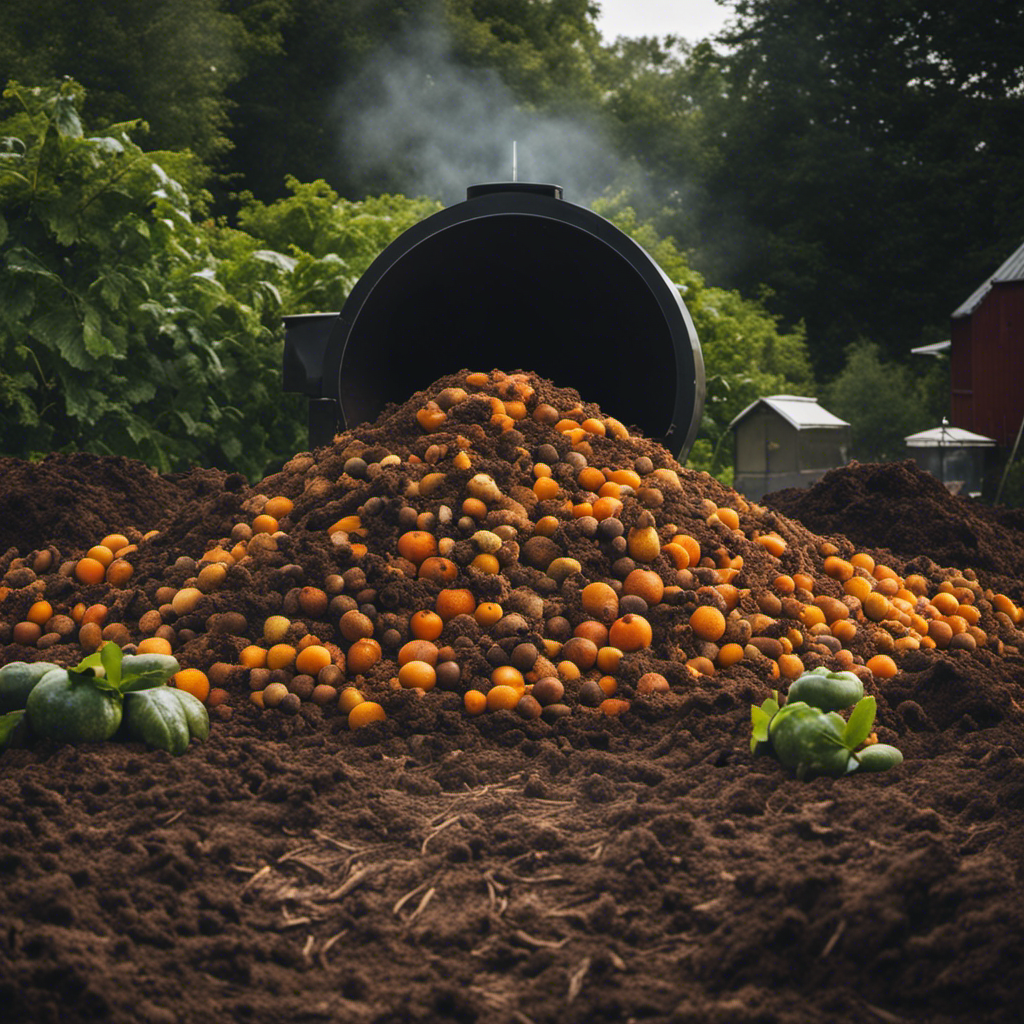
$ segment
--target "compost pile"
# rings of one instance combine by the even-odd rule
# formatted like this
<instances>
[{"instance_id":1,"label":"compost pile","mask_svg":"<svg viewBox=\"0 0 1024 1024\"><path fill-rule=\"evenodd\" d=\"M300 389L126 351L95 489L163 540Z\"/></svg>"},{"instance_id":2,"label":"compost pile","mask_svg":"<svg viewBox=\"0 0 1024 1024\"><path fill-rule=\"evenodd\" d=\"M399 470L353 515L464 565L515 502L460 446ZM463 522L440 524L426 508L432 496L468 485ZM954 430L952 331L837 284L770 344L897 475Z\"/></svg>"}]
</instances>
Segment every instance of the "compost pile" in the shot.
<instances>
[{"instance_id":1,"label":"compost pile","mask_svg":"<svg viewBox=\"0 0 1024 1024\"><path fill-rule=\"evenodd\" d=\"M155 641L210 678L211 737L177 758L126 739L74 746L34 740L0 754L0 1002L9 1021L416 1021L931 1022L1016 1020L1024 984L1024 665L1019 562L1024 533L900 469L854 466L829 476L806 496L806 522L790 496L770 510L678 465L664 449L534 373L453 374L250 488L238 475L201 471L168 479L124 460L53 456L36 465L0 462L6 553L0 554L0 662L45 660L70 666L105 639L133 650ZM852 668L878 702L877 738L904 751L904 765L883 774L797 781L773 760L749 754L750 707L815 665ZM107 557L93 549L108 534L128 542Z\"/></svg>"}]
</instances>

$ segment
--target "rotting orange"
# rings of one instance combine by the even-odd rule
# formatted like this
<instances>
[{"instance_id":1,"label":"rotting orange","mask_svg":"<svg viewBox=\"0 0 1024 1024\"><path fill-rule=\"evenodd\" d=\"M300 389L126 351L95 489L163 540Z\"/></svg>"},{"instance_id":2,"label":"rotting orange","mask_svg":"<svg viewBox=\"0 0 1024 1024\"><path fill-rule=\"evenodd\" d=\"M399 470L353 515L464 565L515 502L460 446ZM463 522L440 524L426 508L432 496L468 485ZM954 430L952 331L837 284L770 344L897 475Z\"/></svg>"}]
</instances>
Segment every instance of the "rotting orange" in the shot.
<instances>
[{"instance_id":1,"label":"rotting orange","mask_svg":"<svg viewBox=\"0 0 1024 1024\"><path fill-rule=\"evenodd\" d=\"M263 513L277 520L279 520L290 513L294 509L294 504L292 500L284 496L276 496L268 499L263 508Z\"/></svg>"},{"instance_id":2,"label":"rotting orange","mask_svg":"<svg viewBox=\"0 0 1024 1024\"><path fill-rule=\"evenodd\" d=\"M512 686L502 684L492 687L485 696L487 711L508 710L513 711L522 695L519 690Z\"/></svg>"},{"instance_id":3,"label":"rotting orange","mask_svg":"<svg viewBox=\"0 0 1024 1024\"><path fill-rule=\"evenodd\" d=\"M210 692L210 682L205 672L196 668L185 668L171 676L171 683L179 689L191 694L201 701L205 702Z\"/></svg>"},{"instance_id":4,"label":"rotting orange","mask_svg":"<svg viewBox=\"0 0 1024 1024\"><path fill-rule=\"evenodd\" d=\"M248 645L240 651L238 656L239 664L247 668L261 668L266 666L266 661L267 651L263 647L256 645Z\"/></svg>"},{"instance_id":5,"label":"rotting orange","mask_svg":"<svg viewBox=\"0 0 1024 1024\"><path fill-rule=\"evenodd\" d=\"M348 717L348 724L350 729L355 730L386 719L384 708L378 703L370 701L362 701L350 710Z\"/></svg>"},{"instance_id":6,"label":"rotting orange","mask_svg":"<svg viewBox=\"0 0 1024 1024\"><path fill-rule=\"evenodd\" d=\"M661 602L664 594L664 583L658 574L652 570L638 568L631 571L626 577L622 585L623 594L640 596L649 605L656 605Z\"/></svg>"},{"instance_id":7,"label":"rotting orange","mask_svg":"<svg viewBox=\"0 0 1024 1024\"><path fill-rule=\"evenodd\" d=\"M634 613L628 613L613 622L609 630L609 644L627 653L647 648L651 644L653 637L651 625L645 617Z\"/></svg>"},{"instance_id":8,"label":"rotting orange","mask_svg":"<svg viewBox=\"0 0 1024 1024\"><path fill-rule=\"evenodd\" d=\"M87 556L77 560L74 571L76 579L80 582L86 584L96 584L104 581L106 572L106 564L95 558Z\"/></svg>"},{"instance_id":9,"label":"rotting orange","mask_svg":"<svg viewBox=\"0 0 1024 1024\"><path fill-rule=\"evenodd\" d=\"M478 624L486 628L494 624L501 619L504 613L502 607L498 604L494 602L481 602L472 615Z\"/></svg>"},{"instance_id":10,"label":"rotting orange","mask_svg":"<svg viewBox=\"0 0 1024 1024\"><path fill-rule=\"evenodd\" d=\"M278 521L272 516L264 514L260 514L253 519L252 526L252 530L254 534L264 533L269 534L275 533L278 529Z\"/></svg>"},{"instance_id":11,"label":"rotting orange","mask_svg":"<svg viewBox=\"0 0 1024 1024\"><path fill-rule=\"evenodd\" d=\"M26 615L26 620L37 625L42 626L53 616L54 612L52 605L47 600L40 600L33 603L30 607Z\"/></svg>"},{"instance_id":12,"label":"rotting orange","mask_svg":"<svg viewBox=\"0 0 1024 1024\"><path fill-rule=\"evenodd\" d=\"M443 618L437 613L428 609L421 609L413 614L410 618L410 632L415 639L431 641L436 639L440 636L444 626Z\"/></svg>"},{"instance_id":13,"label":"rotting orange","mask_svg":"<svg viewBox=\"0 0 1024 1024\"><path fill-rule=\"evenodd\" d=\"M436 671L434 666L425 661L413 660L401 665L398 675L398 680L402 687L409 689L419 689L425 691L433 689L436 684Z\"/></svg>"},{"instance_id":14,"label":"rotting orange","mask_svg":"<svg viewBox=\"0 0 1024 1024\"><path fill-rule=\"evenodd\" d=\"M866 662L866 666L876 678L885 679L891 678L897 674L898 668L895 661L887 655L883 654L877 654L871 658Z\"/></svg>"},{"instance_id":15,"label":"rotting orange","mask_svg":"<svg viewBox=\"0 0 1024 1024\"><path fill-rule=\"evenodd\" d=\"M709 605L703 605L696 608L690 617L689 622L691 628L696 636L705 641L716 642L724 635L726 627L726 620L724 614L716 607Z\"/></svg>"},{"instance_id":16,"label":"rotting orange","mask_svg":"<svg viewBox=\"0 0 1024 1024\"><path fill-rule=\"evenodd\" d=\"M618 596L613 588L608 584L597 580L585 586L580 594L583 610L600 621L611 622L617 617L619 600Z\"/></svg>"},{"instance_id":17,"label":"rotting orange","mask_svg":"<svg viewBox=\"0 0 1024 1024\"><path fill-rule=\"evenodd\" d=\"M412 530L400 535L397 544L397 551L403 557L418 566L428 558L437 554L437 540L432 533L421 530Z\"/></svg>"},{"instance_id":18,"label":"rotting orange","mask_svg":"<svg viewBox=\"0 0 1024 1024\"><path fill-rule=\"evenodd\" d=\"M487 708L487 696L481 691L475 689L471 689L466 691L463 698L464 707L467 713L473 716L477 716L483 713Z\"/></svg>"},{"instance_id":19,"label":"rotting orange","mask_svg":"<svg viewBox=\"0 0 1024 1024\"><path fill-rule=\"evenodd\" d=\"M295 647L288 644L280 643L272 646L267 653L267 658L266 667L272 670L279 669L289 668L294 665L295 660L297 653Z\"/></svg>"},{"instance_id":20,"label":"rotting orange","mask_svg":"<svg viewBox=\"0 0 1024 1024\"><path fill-rule=\"evenodd\" d=\"M172 645L166 638L153 636L144 638L137 644L137 653L141 654L154 653L168 655L172 654Z\"/></svg>"},{"instance_id":21,"label":"rotting orange","mask_svg":"<svg viewBox=\"0 0 1024 1024\"><path fill-rule=\"evenodd\" d=\"M295 659L295 667L299 673L316 676L321 669L332 663L331 653L323 646L313 643L299 651Z\"/></svg>"},{"instance_id":22,"label":"rotting orange","mask_svg":"<svg viewBox=\"0 0 1024 1024\"><path fill-rule=\"evenodd\" d=\"M434 605L438 614L445 623L457 615L462 614L472 615L476 608L476 601L471 591L463 588L449 588L439 591Z\"/></svg>"}]
</instances>

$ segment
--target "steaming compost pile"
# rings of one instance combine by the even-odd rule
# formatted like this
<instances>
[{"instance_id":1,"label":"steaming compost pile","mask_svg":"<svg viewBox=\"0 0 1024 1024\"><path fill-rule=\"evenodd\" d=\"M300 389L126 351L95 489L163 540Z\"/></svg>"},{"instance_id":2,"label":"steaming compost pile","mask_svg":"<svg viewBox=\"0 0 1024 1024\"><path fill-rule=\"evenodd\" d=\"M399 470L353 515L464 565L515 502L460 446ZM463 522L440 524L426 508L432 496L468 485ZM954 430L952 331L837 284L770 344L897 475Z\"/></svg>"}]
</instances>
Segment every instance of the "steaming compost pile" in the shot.
<instances>
[{"instance_id":1,"label":"steaming compost pile","mask_svg":"<svg viewBox=\"0 0 1024 1024\"><path fill-rule=\"evenodd\" d=\"M72 744L21 736L0 757L0 1000L10 1021L574 1021L773 1022L1018 1020L1023 983L1024 651L1019 525L951 497L909 467L849 466L774 509L751 504L591 405L533 373L453 374L250 488L239 475L205 471L165 478L127 460L55 455L38 464L0 461L0 660L72 666L108 641L129 653L172 653L185 670L174 679L207 705L211 734L178 758L117 733L109 742ZM873 740L898 746L906 760L889 772L798 780L774 759L750 754L751 709L815 667L849 671L878 703Z\"/></svg>"}]
</instances>

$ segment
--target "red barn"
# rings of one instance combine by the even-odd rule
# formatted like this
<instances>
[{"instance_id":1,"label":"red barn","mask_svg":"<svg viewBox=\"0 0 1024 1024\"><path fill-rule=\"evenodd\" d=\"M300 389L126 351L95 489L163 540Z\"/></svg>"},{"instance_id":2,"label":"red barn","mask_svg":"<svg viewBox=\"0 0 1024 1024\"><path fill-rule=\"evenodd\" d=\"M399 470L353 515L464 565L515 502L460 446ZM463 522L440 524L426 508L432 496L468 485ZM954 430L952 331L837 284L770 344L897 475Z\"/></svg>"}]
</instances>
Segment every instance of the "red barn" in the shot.
<instances>
[{"instance_id":1,"label":"red barn","mask_svg":"<svg viewBox=\"0 0 1024 1024\"><path fill-rule=\"evenodd\" d=\"M1024 417L1024 248L1023 244L952 314L951 337L951 422L955 425L995 439L1000 446L1012 446Z\"/></svg>"}]
</instances>

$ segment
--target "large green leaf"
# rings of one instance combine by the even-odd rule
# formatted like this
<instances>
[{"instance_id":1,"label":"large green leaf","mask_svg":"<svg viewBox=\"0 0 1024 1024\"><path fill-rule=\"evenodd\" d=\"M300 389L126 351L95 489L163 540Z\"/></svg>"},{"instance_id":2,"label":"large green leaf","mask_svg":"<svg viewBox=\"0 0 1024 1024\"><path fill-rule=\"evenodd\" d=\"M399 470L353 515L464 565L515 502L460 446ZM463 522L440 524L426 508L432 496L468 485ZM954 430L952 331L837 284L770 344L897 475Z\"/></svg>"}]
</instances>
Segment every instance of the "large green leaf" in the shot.
<instances>
[{"instance_id":1,"label":"large green leaf","mask_svg":"<svg viewBox=\"0 0 1024 1024\"><path fill-rule=\"evenodd\" d=\"M82 326L71 309L62 305L56 305L32 322L31 329L34 336L46 346L57 351L72 368L79 370L90 369L93 364L83 345Z\"/></svg>"}]
</instances>

